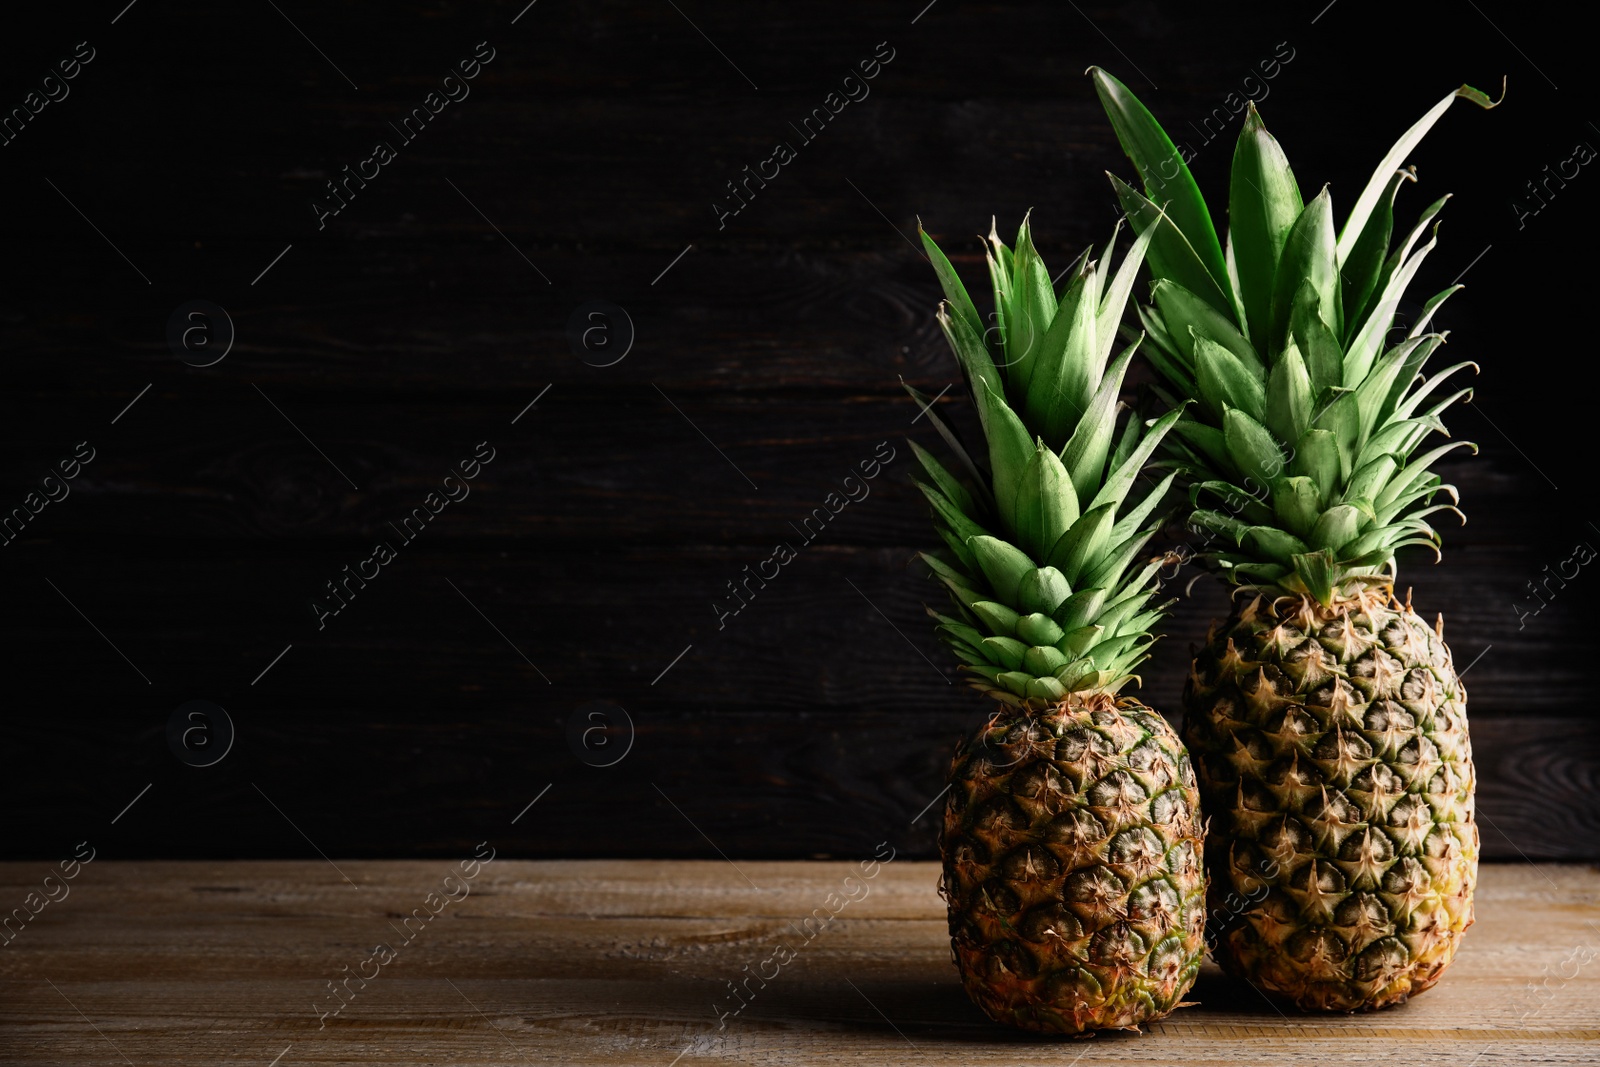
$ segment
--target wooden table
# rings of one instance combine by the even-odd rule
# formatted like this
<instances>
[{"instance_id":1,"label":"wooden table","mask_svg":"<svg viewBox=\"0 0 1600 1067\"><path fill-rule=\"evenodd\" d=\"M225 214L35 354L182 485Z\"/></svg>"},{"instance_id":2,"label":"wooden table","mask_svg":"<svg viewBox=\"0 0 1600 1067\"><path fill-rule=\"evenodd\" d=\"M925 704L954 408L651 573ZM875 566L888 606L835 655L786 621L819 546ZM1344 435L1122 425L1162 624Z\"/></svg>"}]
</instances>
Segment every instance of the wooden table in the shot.
<instances>
[{"instance_id":1,"label":"wooden table","mask_svg":"<svg viewBox=\"0 0 1600 1067\"><path fill-rule=\"evenodd\" d=\"M1000 1063L1389 1064L1600 1063L1600 871L1581 867L1492 866L1483 871L1476 926L1443 984L1406 1007L1366 1017L1289 1017L1207 966L1188 1007L1142 1034L1103 1035L1090 1041L1041 1040L992 1026L967 1002L955 980L931 863L891 862L807 944L792 927L839 890L856 865L836 862L520 862L497 858L469 881L443 882L459 865L447 862L94 862L81 868L66 898L46 905L0 949L0 1062L103 1065L500 1064L603 1064ZM799 952L736 1016L726 983L762 966L782 938ZM52 867L42 863L0 864L0 903L19 906ZM355 973L375 976L347 981L348 998L334 1001L328 983ZM396 954L382 962L373 949L382 941Z\"/></svg>"}]
</instances>

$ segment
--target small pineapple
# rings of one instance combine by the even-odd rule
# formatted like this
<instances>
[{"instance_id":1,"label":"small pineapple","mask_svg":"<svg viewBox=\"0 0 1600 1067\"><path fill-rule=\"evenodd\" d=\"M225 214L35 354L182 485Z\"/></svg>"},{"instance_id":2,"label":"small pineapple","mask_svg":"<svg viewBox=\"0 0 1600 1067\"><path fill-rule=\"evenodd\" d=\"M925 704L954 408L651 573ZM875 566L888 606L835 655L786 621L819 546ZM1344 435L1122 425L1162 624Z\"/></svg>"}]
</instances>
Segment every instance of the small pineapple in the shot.
<instances>
[{"instance_id":1,"label":"small pineapple","mask_svg":"<svg viewBox=\"0 0 1600 1067\"><path fill-rule=\"evenodd\" d=\"M1363 1011L1402 1002L1437 982L1470 925L1479 846L1463 687L1441 633L1394 597L1395 550L1408 545L1439 546L1427 516L1455 509L1456 491L1428 468L1456 443L1415 454L1431 434L1445 432L1439 414L1470 390L1429 401L1462 363L1425 378L1420 369L1445 336L1425 330L1454 285L1427 301L1409 324L1395 322L1400 300L1435 240L1415 246L1445 201L1431 205L1399 247L1391 250L1394 195L1412 174L1404 159L1457 97L1493 107L1485 95L1465 85L1435 106L1390 150L1337 234L1328 190L1304 204L1288 162L1251 104L1234 155L1225 253L1197 185L1161 127L1119 81L1095 69L1096 86L1121 143L1143 175L1147 196L1112 178L1123 207L1150 247L1152 306L1140 309L1151 361L1177 396L1194 401L1167 441L1192 490L1191 528L1209 536L1206 558L1235 589L1234 610L1195 657L1185 693L1184 737L1195 754L1209 827L1206 843L1216 955L1226 970L1305 1010Z\"/></svg>"},{"instance_id":2,"label":"small pineapple","mask_svg":"<svg viewBox=\"0 0 1600 1067\"><path fill-rule=\"evenodd\" d=\"M1204 892L1197 790L1188 756L1166 720L1135 700L1116 696L1145 655L1165 606L1153 604L1160 562L1139 558L1161 520L1152 518L1173 480L1169 477L1127 501L1176 412L1147 425L1130 414L1119 433L1119 389L1138 342L1111 358L1116 331L1149 240L1142 237L1113 274L1114 235L1099 266L1084 254L1059 300L1024 221L1013 251L991 232L988 254L998 329L987 330L949 261L925 233L922 239L948 297L937 316L967 379L987 443L985 472L920 393L911 389L955 455L966 478L958 478L914 443L945 550L923 556L952 595L954 615L932 613L976 688L1000 701L992 718L960 746L954 761L940 840L953 953L969 996L993 1019L1030 1030L1069 1033L1145 1024L1178 1007L1203 958Z\"/></svg>"}]
</instances>

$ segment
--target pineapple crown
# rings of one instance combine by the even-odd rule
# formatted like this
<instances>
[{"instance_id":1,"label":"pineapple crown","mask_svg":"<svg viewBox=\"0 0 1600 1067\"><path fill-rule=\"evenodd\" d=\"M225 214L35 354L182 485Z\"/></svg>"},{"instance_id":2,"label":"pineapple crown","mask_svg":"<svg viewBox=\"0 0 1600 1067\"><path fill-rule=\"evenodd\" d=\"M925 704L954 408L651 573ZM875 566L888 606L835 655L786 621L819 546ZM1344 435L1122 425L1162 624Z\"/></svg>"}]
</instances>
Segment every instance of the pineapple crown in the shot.
<instances>
[{"instance_id":1,"label":"pineapple crown","mask_svg":"<svg viewBox=\"0 0 1600 1067\"><path fill-rule=\"evenodd\" d=\"M1151 517L1174 479L1170 474L1130 506L1127 497L1179 413L1173 412L1149 424L1130 413L1118 432L1120 384L1140 341L1136 338L1113 357L1118 325L1152 236L1141 235L1113 273L1114 234L1098 264L1084 251L1059 299L1024 219L1012 250L991 230L985 249L994 296L994 327L988 330L949 260L925 231L920 235L946 295L936 317L963 371L986 443L986 464L973 457L923 394L907 385L959 462L965 477L960 479L912 441L926 478L917 482L934 511L935 524L947 550L922 556L953 596L955 616L933 613L942 639L957 653L975 687L1012 706L1054 706L1075 693L1114 693L1134 677L1166 605L1152 605L1162 560L1138 561L1141 550L1162 522Z\"/></svg>"},{"instance_id":2,"label":"pineapple crown","mask_svg":"<svg viewBox=\"0 0 1600 1067\"><path fill-rule=\"evenodd\" d=\"M1420 369L1446 334L1424 330L1455 284L1425 302L1397 345L1389 342L1406 289L1436 242L1437 225L1425 245L1416 245L1448 197L1429 205L1399 246L1391 250L1396 193L1415 173L1403 161L1457 98L1489 108L1498 104L1468 85L1453 91L1409 129L1380 162L1342 227L1336 231L1328 189L1304 204L1288 160L1250 103L1232 162L1226 247L1219 243L1209 210L1182 156L1151 114L1122 83L1098 67L1089 70L1122 147L1143 176L1144 193L1108 174L1126 215L1149 248L1151 304L1137 309L1147 337L1146 356L1177 395L1197 401L1178 422L1167 448L1190 490L1190 526L1220 546L1202 556L1233 584L1266 593L1310 597L1325 607L1394 580L1394 553L1405 545L1427 545L1438 555L1440 539L1427 516L1456 509L1457 491L1428 469L1442 455L1471 443L1457 442L1415 454L1431 433L1447 434L1439 415L1472 391L1464 388L1423 408L1441 384L1471 363L1460 363L1425 378Z\"/></svg>"}]
</instances>

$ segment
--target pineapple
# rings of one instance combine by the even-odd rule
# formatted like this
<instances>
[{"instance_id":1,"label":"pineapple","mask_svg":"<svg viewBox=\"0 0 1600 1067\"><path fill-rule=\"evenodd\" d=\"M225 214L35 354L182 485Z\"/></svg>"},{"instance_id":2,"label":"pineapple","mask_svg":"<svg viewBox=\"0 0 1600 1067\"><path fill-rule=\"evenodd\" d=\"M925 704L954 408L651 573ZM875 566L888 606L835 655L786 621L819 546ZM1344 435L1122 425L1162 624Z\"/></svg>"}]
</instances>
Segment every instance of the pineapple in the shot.
<instances>
[{"instance_id":1,"label":"pineapple","mask_svg":"<svg viewBox=\"0 0 1600 1067\"><path fill-rule=\"evenodd\" d=\"M1197 789L1190 761L1174 731L1160 715L1119 693L1146 652L1166 605L1154 604L1161 561L1139 558L1162 521L1153 515L1173 481L1170 476L1128 501L1154 450L1178 418L1176 411L1148 425L1129 415L1118 432L1120 385L1139 342L1112 356L1117 327L1150 239L1141 237L1113 274L1114 234L1099 266L1084 254L1059 300L1024 220L1013 251L991 232L988 253L998 329L987 330L945 255L925 233L921 236L948 298L937 316L967 379L988 448L985 472L919 392L909 389L956 455L963 479L912 443L927 479L920 481L947 549L923 557L953 597L953 615L930 612L976 688L1000 702L991 719L961 744L954 760L940 840L953 954L968 994L991 1018L1024 1029L1064 1033L1137 1027L1178 1007L1203 958L1205 904Z\"/></svg>"},{"instance_id":2,"label":"pineapple","mask_svg":"<svg viewBox=\"0 0 1600 1067\"><path fill-rule=\"evenodd\" d=\"M1395 194L1413 174L1403 160L1457 97L1492 108L1487 96L1465 85L1432 108L1386 155L1338 233L1327 188L1305 204L1283 152L1250 105L1233 159L1226 252L1191 175L1160 126L1120 82L1095 69L1096 86L1121 143L1144 177L1145 195L1111 177L1134 228L1150 240L1152 306L1139 308L1150 360L1175 394L1192 402L1166 442L1191 489L1190 529L1208 539L1203 557L1234 589L1234 609L1195 657L1185 691L1184 739L1194 754L1206 813L1212 949L1225 970L1304 1010L1357 1011L1397 1004L1437 983L1470 923L1479 846L1465 692L1441 633L1394 596L1396 549L1411 545L1439 546L1428 516L1455 509L1456 491L1428 468L1460 442L1416 454L1426 439L1445 430L1439 414L1471 390L1439 398L1437 388L1468 362L1424 378L1420 368L1445 337L1427 326L1456 284L1428 300L1407 324L1396 321L1402 296L1435 241L1416 246L1444 201L1432 204L1398 247L1391 250Z\"/></svg>"}]
</instances>

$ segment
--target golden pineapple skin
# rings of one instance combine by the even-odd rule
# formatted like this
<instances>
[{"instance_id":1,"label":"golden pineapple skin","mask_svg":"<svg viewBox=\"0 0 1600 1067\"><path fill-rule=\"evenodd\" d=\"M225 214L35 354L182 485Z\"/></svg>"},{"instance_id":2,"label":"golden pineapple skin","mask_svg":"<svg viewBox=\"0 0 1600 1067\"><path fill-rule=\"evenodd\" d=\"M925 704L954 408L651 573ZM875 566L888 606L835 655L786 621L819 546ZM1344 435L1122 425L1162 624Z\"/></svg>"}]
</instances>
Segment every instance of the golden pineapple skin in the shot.
<instances>
[{"instance_id":1,"label":"golden pineapple skin","mask_svg":"<svg viewBox=\"0 0 1600 1067\"><path fill-rule=\"evenodd\" d=\"M1175 732L1160 715L1136 702L1098 693L1078 695L1047 709L1005 707L960 746L954 759L940 842L944 863L941 892L947 902L953 954L970 998L994 1020L1034 1031L1073 1033L1112 1028L1135 1028L1173 1011L1192 984L1204 955L1205 894L1199 801L1193 770Z\"/></svg>"},{"instance_id":2,"label":"golden pineapple skin","mask_svg":"<svg viewBox=\"0 0 1600 1067\"><path fill-rule=\"evenodd\" d=\"M1434 985L1451 961L1472 918L1479 849L1465 691L1440 632L1380 587L1326 611L1299 597L1245 597L1196 655L1185 692L1184 738L1193 754L1209 826L1205 859L1211 885L1208 942L1224 970L1303 1010L1354 1012L1396 1005Z\"/></svg>"}]
</instances>

